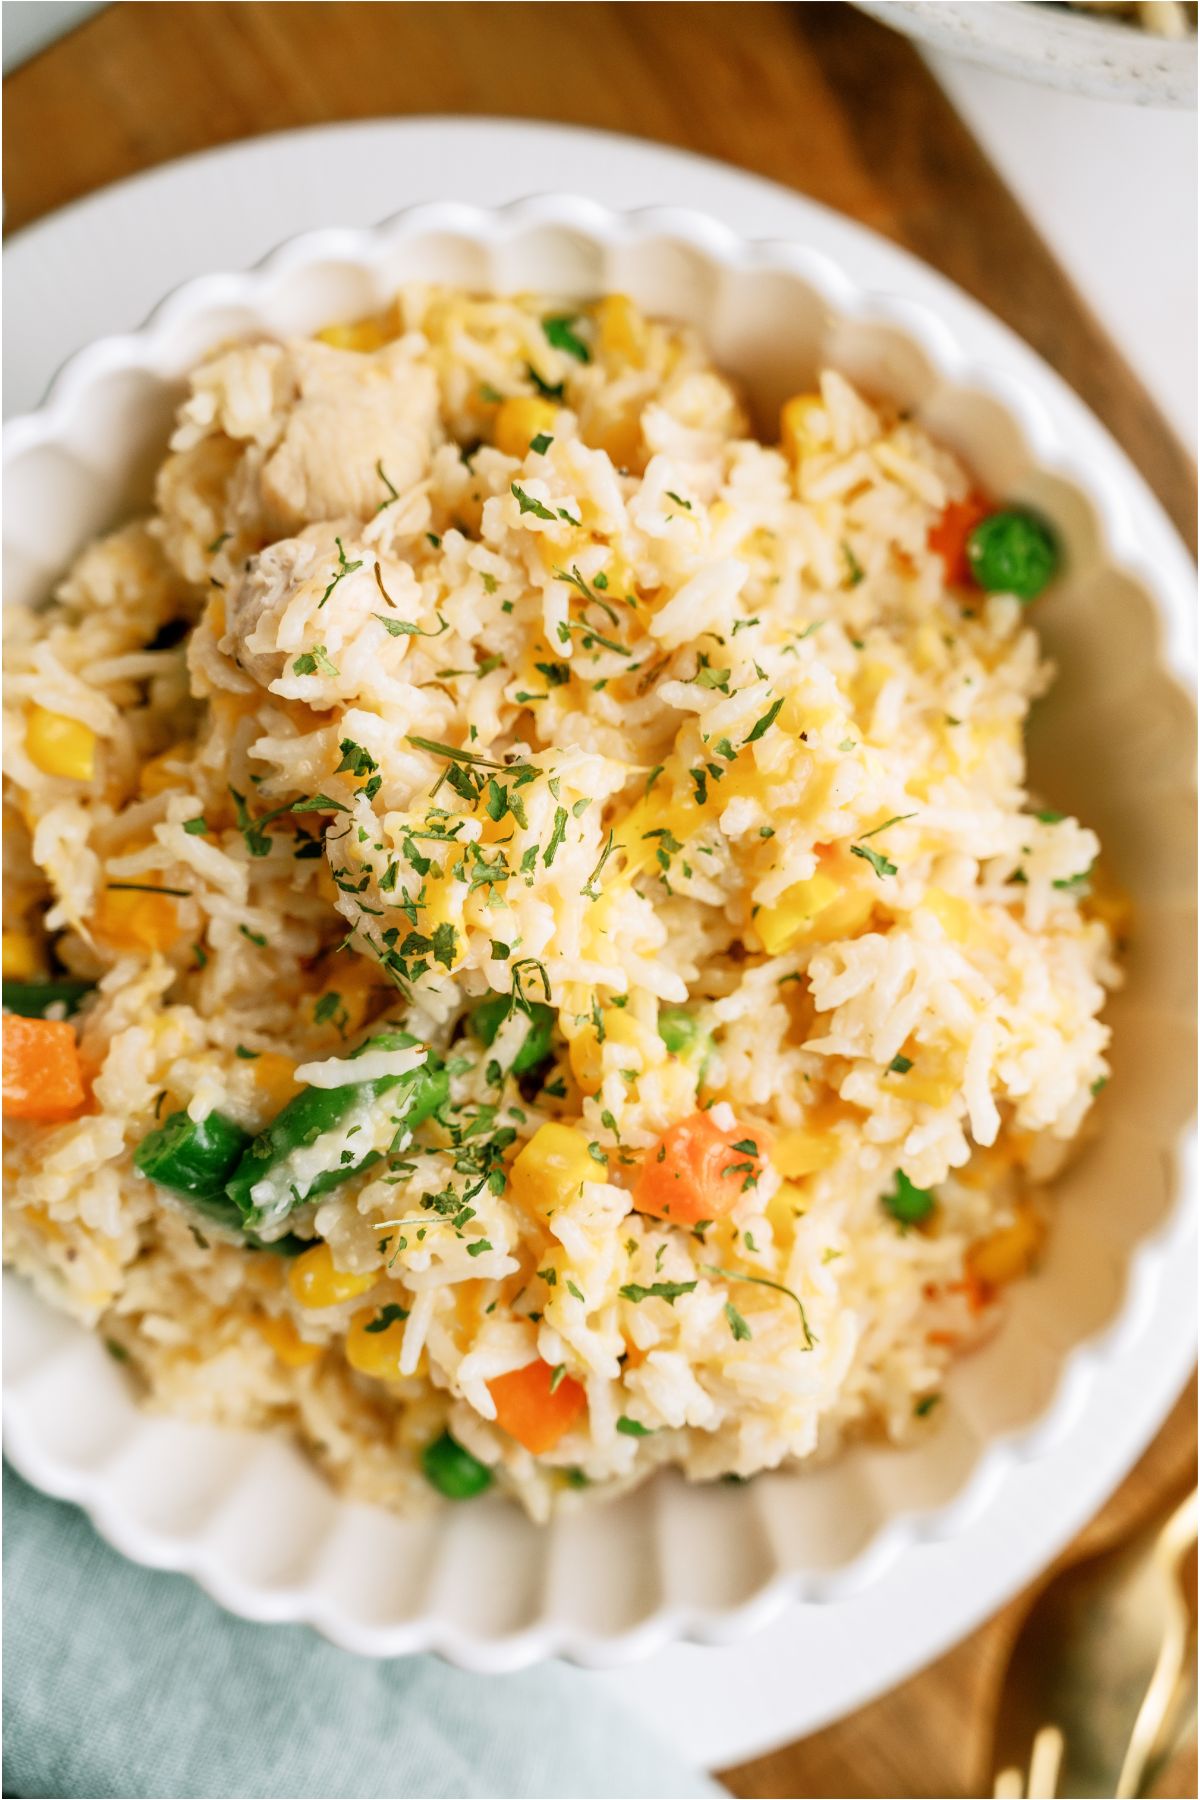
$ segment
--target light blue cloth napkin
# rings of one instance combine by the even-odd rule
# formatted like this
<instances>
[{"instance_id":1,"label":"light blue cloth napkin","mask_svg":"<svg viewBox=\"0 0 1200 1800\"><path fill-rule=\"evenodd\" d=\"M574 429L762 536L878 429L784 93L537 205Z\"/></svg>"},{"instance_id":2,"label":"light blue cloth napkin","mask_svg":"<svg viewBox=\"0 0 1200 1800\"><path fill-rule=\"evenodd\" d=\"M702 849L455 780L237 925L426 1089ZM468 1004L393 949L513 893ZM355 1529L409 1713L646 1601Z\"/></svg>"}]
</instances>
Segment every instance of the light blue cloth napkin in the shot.
<instances>
[{"instance_id":1,"label":"light blue cloth napkin","mask_svg":"<svg viewBox=\"0 0 1200 1800\"><path fill-rule=\"evenodd\" d=\"M324 1800L421 1796L718 1796L725 1791L675 1757L580 1670L558 1663L506 1677L465 1675L428 1656L373 1662L335 1648L304 1627L251 1625L225 1614L187 1578L134 1567L105 1545L80 1509L38 1494L5 1466L4 1787L18 1796L185 1797L320 1797Z\"/></svg>"}]
</instances>

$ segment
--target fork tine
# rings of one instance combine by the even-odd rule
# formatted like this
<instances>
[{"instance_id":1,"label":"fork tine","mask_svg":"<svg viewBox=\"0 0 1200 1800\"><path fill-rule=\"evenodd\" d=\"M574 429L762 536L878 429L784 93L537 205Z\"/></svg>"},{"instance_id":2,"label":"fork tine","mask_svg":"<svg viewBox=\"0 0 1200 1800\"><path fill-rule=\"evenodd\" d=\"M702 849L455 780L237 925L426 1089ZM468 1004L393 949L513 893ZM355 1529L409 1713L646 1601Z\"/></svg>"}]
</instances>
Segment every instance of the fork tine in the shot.
<instances>
[{"instance_id":1,"label":"fork tine","mask_svg":"<svg viewBox=\"0 0 1200 1800\"><path fill-rule=\"evenodd\" d=\"M1014 1766L1005 1769L997 1774L994 1785L994 1800L1024 1800L1025 1790L1023 1775L1020 1769Z\"/></svg>"},{"instance_id":2,"label":"fork tine","mask_svg":"<svg viewBox=\"0 0 1200 1800\"><path fill-rule=\"evenodd\" d=\"M1055 1725L1045 1725L1036 1734L1032 1748L1028 1788L1029 1800L1053 1800L1057 1792L1058 1780L1064 1749L1063 1733Z\"/></svg>"},{"instance_id":3,"label":"fork tine","mask_svg":"<svg viewBox=\"0 0 1200 1800\"><path fill-rule=\"evenodd\" d=\"M1136 1719L1115 1790L1118 1797L1137 1794L1157 1739L1167 1719L1184 1665L1191 1631L1190 1616L1178 1586L1171 1587L1168 1615L1156 1664ZM1185 1551L1196 1538L1198 1493L1195 1489L1179 1506L1163 1528L1156 1549L1156 1558L1168 1576L1173 1576Z\"/></svg>"}]
</instances>

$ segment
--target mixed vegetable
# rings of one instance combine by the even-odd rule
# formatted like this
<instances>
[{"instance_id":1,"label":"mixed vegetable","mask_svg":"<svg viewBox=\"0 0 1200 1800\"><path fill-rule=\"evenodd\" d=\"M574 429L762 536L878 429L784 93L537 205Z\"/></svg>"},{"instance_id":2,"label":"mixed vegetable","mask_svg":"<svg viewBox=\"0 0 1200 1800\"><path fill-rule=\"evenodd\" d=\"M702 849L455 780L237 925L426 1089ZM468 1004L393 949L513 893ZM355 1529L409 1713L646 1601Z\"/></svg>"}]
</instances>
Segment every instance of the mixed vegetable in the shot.
<instances>
[{"instance_id":1,"label":"mixed vegetable","mask_svg":"<svg viewBox=\"0 0 1200 1800\"><path fill-rule=\"evenodd\" d=\"M521 1075L537 1068L550 1054L557 1014L554 1008L539 1002L529 1002L524 1015L528 1022L524 1039L512 1064L512 1072ZM511 996L496 993L477 1004L471 1015L471 1031L483 1046L490 1047L513 1009Z\"/></svg>"},{"instance_id":2,"label":"mixed vegetable","mask_svg":"<svg viewBox=\"0 0 1200 1800\"><path fill-rule=\"evenodd\" d=\"M32 1018L44 1017L51 1007L61 1004L68 1016L76 1011L82 998L93 989L94 984L83 980L56 979L41 981L4 980L2 986L2 1002L4 1011Z\"/></svg>"},{"instance_id":3,"label":"mixed vegetable","mask_svg":"<svg viewBox=\"0 0 1200 1800\"><path fill-rule=\"evenodd\" d=\"M690 1227L727 1216L745 1192L756 1185L762 1168L762 1154L757 1139L720 1129L709 1112L699 1110L669 1128L643 1162L634 1190L633 1201L636 1211Z\"/></svg>"},{"instance_id":4,"label":"mixed vegetable","mask_svg":"<svg viewBox=\"0 0 1200 1800\"><path fill-rule=\"evenodd\" d=\"M225 1183L225 1190L249 1227L271 1226L285 1214L378 1163L385 1152L371 1147L360 1157L350 1145L356 1117L366 1114L375 1098L402 1089L392 1116L398 1132L411 1133L444 1103L450 1087L442 1060L431 1054L420 1068L405 1076L390 1076L330 1089L310 1087L301 1090L247 1147ZM347 1138L334 1166L311 1174L296 1165L299 1154L335 1132ZM406 1034L391 1034L385 1038L374 1038L361 1048L391 1049L415 1042ZM256 1191L269 1188L265 1197Z\"/></svg>"},{"instance_id":5,"label":"mixed vegetable","mask_svg":"<svg viewBox=\"0 0 1200 1800\"><path fill-rule=\"evenodd\" d=\"M141 1141L134 1155L134 1166L160 1186L202 1205L219 1200L228 1211L224 1187L251 1141L251 1135L216 1110L199 1120L193 1120L186 1111L177 1111Z\"/></svg>"},{"instance_id":6,"label":"mixed vegetable","mask_svg":"<svg viewBox=\"0 0 1200 1800\"><path fill-rule=\"evenodd\" d=\"M454 1439L448 1431L424 1447L421 1459L424 1474L433 1487L449 1499L460 1500L476 1497L492 1485L491 1471Z\"/></svg>"},{"instance_id":7,"label":"mixed vegetable","mask_svg":"<svg viewBox=\"0 0 1200 1800\"><path fill-rule=\"evenodd\" d=\"M1020 508L995 509L979 494L971 494L966 500L949 504L929 532L928 546L941 558L950 584L978 588L988 593L1007 593L1026 603L1039 597L1058 572L1060 560L1058 545L1048 526L1032 512Z\"/></svg>"},{"instance_id":8,"label":"mixed vegetable","mask_svg":"<svg viewBox=\"0 0 1200 1800\"><path fill-rule=\"evenodd\" d=\"M5 1021L3 1036L3 1110L6 1117L50 1123L70 1119L82 1110L85 1100L83 1074L74 1030L70 1023L14 1014Z\"/></svg>"},{"instance_id":9,"label":"mixed vegetable","mask_svg":"<svg viewBox=\"0 0 1200 1800\"><path fill-rule=\"evenodd\" d=\"M338 1271L328 1246L286 1229L290 1215L409 1144L418 1128L437 1114L450 1137L454 1167L500 1191L508 1179L538 1210L551 1211L567 1187L607 1178L609 1154L575 1128L551 1120L524 1145L507 1174L502 1164L517 1132L506 1129L471 1147L447 1110L451 1072L432 1050L417 1069L333 1087L305 1086L254 1136L219 1110L195 1120L185 1109L173 1112L141 1140L132 1160L143 1175L252 1249L295 1255L288 1284L299 1305L342 1305L375 1285L376 1276ZM701 1239L757 1185L771 1147L756 1129L723 1129L704 1106L671 1126L630 1172L633 1208L645 1217L685 1228ZM94 984L67 977L33 979L36 960L14 964L4 985L3 1098L7 1117L51 1123L72 1119L87 1107L87 1090L75 1029L69 1022ZM953 586L1034 601L1058 573L1060 550L1046 523L1024 508L997 509L975 492L947 506L927 537ZM587 1410L587 1391L565 1368L537 1359L488 1382L497 1425L535 1457L551 1452ZM524 998L492 994L473 1005L466 1027L478 1045L490 1050L509 1020L519 1014L525 1027L508 1069L529 1096L555 1051L556 1009ZM397 1371L408 1311L393 1303L355 1315L346 1344L352 1368L385 1378ZM420 1453L424 1477L445 1497L459 1501L482 1494L492 1484L492 1471L445 1430ZM715 1045L696 1010L687 1006L661 1007L656 1028L669 1054L691 1065L701 1085ZM981 1249L974 1276L983 1291L1036 1249L1036 1224L1020 1223ZM899 1169L880 1203L901 1231L928 1226L937 1203ZM521 446L542 443L544 401L526 398L503 426ZM622 1286L623 1303L675 1299L698 1285L695 1281ZM395 1030L369 1038L350 1056L415 1047L418 1040ZM728 1280L780 1287L762 1276L702 1263L705 1272ZM730 1301L724 1309L734 1339L751 1338L752 1325ZM297 1336L295 1367L316 1359L321 1350ZM616 1427L631 1437L649 1429L622 1415ZM781 1287L797 1304L807 1347L814 1343L798 1296ZM882 872L895 872L877 853L856 849ZM435 1199L467 1205L450 1187ZM482 760L445 749L456 763Z\"/></svg>"}]
</instances>

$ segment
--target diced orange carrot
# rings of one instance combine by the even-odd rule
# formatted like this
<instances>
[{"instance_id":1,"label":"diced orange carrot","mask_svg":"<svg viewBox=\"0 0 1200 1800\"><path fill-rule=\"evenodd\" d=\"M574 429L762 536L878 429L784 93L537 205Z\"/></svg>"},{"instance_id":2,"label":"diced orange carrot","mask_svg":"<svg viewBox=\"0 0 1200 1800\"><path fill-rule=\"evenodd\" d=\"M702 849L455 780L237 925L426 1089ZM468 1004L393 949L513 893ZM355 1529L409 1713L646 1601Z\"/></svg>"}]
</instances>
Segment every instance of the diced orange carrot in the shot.
<instances>
[{"instance_id":1,"label":"diced orange carrot","mask_svg":"<svg viewBox=\"0 0 1200 1800\"><path fill-rule=\"evenodd\" d=\"M974 528L994 509L982 495L973 492L965 500L950 502L928 533L928 547L943 560L948 582L961 586L975 586L967 555L967 541Z\"/></svg>"},{"instance_id":2,"label":"diced orange carrot","mask_svg":"<svg viewBox=\"0 0 1200 1800\"><path fill-rule=\"evenodd\" d=\"M725 1217L761 1172L762 1134L738 1128L728 1132L721 1130L707 1111L698 1111L669 1128L645 1159L633 1193L633 1205L637 1211L686 1225Z\"/></svg>"},{"instance_id":3,"label":"diced orange carrot","mask_svg":"<svg viewBox=\"0 0 1200 1800\"><path fill-rule=\"evenodd\" d=\"M586 1394L581 1384L569 1376L561 1374L555 1383L555 1372L545 1361L537 1360L519 1369L493 1379L487 1384L497 1409L497 1423L534 1455L544 1454L553 1448L574 1423L586 1405Z\"/></svg>"},{"instance_id":4,"label":"diced orange carrot","mask_svg":"<svg viewBox=\"0 0 1200 1800\"><path fill-rule=\"evenodd\" d=\"M995 1291L971 1271L969 1267L965 1267L963 1279L945 1284L945 1294L962 1295L971 1314L978 1316L995 1300ZM933 1297L937 1292L936 1286L931 1286L927 1291L927 1297ZM929 1334L932 1342L934 1334ZM957 1334L951 1334L952 1340Z\"/></svg>"},{"instance_id":5,"label":"diced orange carrot","mask_svg":"<svg viewBox=\"0 0 1200 1800\"><path fill-rule=\"evenodd\" d=\"M85 1096L82 1071L73 1027L68 1023L11 1014L3 1019L3 1112L6 1117L50 1122L70 1118L82 1108Z\"/></svg>"}]
</instances>

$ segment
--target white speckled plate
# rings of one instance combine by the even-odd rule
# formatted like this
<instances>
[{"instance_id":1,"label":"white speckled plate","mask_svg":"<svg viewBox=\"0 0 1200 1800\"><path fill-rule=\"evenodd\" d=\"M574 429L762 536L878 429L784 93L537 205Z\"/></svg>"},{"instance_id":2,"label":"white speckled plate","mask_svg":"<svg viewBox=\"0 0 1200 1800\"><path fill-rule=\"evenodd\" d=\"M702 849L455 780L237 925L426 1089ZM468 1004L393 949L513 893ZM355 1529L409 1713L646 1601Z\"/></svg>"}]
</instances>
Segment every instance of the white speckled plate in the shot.
<instances>
[{"instance_id":1,"label":"white speckled plate","mask_svg":"<svg viewBox=\"0 0 1200 1800\"><path fill-rule=\"evenodd\" d=\"M146 177L24 235L9 252L9 356L23 328L42 358L87 336L88 306L63 309L59 277L104 242L94 323L117 323L121 289L104 272L138 244L123 322L135 324L148 285L227 259L210 254L230 190L262 197L256 228L322 218L348 193L351 216L399 197L387 169L416 169L425 187L495 199L553 173L614 198L707 199L748 230L793 240L758 248L708 219L682 214L623 219L578 199L538 203L503 216L442 207L377 234L331 233L287 249L258 275L201 282L166 303L147 332L94 347L67 371L47 412L13 426L7 514L10 587L37 586L115 501L164 382L233 321L308 324L360 309L405 271L521 286L630 287L653 304L696 316L769 402L820 351L915 403L1003 490L1036 496L1060 520L1075 572L1040 617L1065 674L1033 747L1044 791L1099 824L1148 921L1113 1019L1119 1035L1103 1136L1062 1189L1060 1218L1043 1275L1021 1288L1004 1337L954 1376L944 1430L908 1456L861 1449L818 1476L767 1478L746 1489L689 1490L670 1480L541 1535L497 1501L417 1525L339 1503L284 1445L145 1418L99 1346L12 1285L5 1316L8 1453L33 1481L85 1504L104 1533L137 1560L192 1570L227 1606L259 1618L307 1618L341 1642L377 1655L428 1645L475 1667L500 1669L558 1650L601 1666L656 1653L651 1671L615 1678L694 1754L719 1762L813 1727L915 1668L1007 1597L1101 1501L1168 1408L1194 1354L1191 1174L1177 1147L1190 1109L1190 990L1178 964L1191 953L1190 760L1190 566L1152 499L1094 420L1026 348L917 263L819 209L710 165L587 133L431 122L361 127L244 146ZM287 1523L265 1549L239 1525L266 1504ZM686 1635L729 1644L758 1629L767 1635L745 1651L657 1648ZM695 1709L696 1657L704 1654L703 1685L722 1702Z\"/></svg>"}]
</instances>

